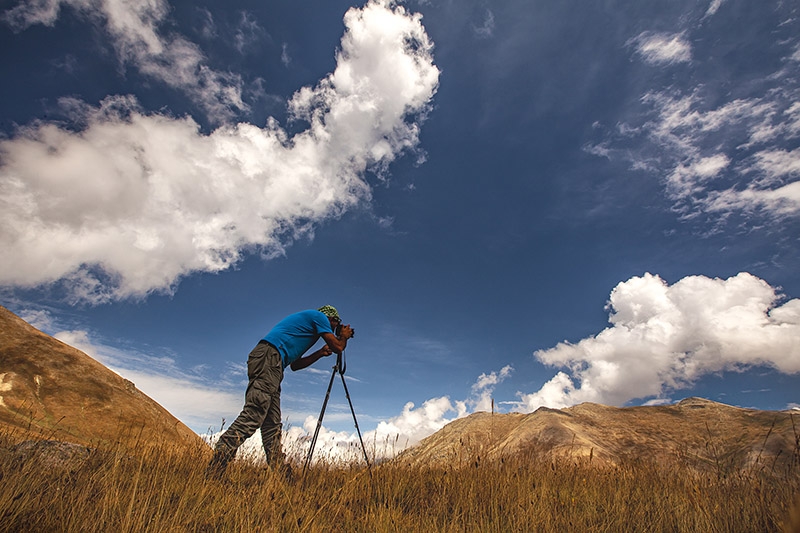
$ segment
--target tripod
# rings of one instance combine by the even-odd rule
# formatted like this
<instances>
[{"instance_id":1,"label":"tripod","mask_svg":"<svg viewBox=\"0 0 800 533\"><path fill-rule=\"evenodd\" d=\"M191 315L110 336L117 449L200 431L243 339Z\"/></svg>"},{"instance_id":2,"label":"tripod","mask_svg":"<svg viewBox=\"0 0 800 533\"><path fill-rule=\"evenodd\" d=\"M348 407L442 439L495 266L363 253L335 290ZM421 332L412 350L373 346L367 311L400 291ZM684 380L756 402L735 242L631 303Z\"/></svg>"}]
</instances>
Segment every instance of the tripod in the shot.
<instances>
[{"instance_id":1,"label":"tripod","mask_svg":"<svg viewBox=\"0 0 800 533\"><path fill-rule=\"evenodd\" d=\"M337 363L333 366L331 376L316 428L311 442L310 447L304 466L304 472L310 466L313 454L327 405L334 380L337 373L340 375L345 394L348 401L361 446L368 469L372 468L371 467L359 427L354 409L344 377L346 370L346 363L343 350L343 352L337 355Z\"/></svg>"}]
</instances>

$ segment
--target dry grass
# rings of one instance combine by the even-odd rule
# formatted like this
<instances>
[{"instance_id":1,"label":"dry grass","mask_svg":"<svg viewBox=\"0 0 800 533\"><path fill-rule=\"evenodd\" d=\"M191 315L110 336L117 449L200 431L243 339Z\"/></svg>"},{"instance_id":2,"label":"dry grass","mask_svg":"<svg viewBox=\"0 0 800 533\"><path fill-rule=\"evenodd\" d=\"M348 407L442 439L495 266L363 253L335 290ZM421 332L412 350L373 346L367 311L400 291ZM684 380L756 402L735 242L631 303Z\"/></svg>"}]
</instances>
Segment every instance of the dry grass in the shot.
<instances>
[{"instance_id":1,"label":"dry grass","mask_svg":"<svg viewBox=\"0 0 800 533\"><path fill-rule=\"evenodd\" d=\"M690 532L784 531L792 503L800 493L799 464L783 472L697 473L677 465L663 466L637 461L613 468L599 468L587 461L541 460L530 456L485 464L476 456L462 459L463 468L418 468L389 463L371 469L319 465L289 481L281 474L243 462L232 464L224 481L209 481L203 476L209 450L201 448L179 452L154 449L94 450L73 460L56 462L40 454L24 459L11 450L12 439L0 436L0 531L370 531L479 532L645 531Z\"/></svg>"}]
</instances>

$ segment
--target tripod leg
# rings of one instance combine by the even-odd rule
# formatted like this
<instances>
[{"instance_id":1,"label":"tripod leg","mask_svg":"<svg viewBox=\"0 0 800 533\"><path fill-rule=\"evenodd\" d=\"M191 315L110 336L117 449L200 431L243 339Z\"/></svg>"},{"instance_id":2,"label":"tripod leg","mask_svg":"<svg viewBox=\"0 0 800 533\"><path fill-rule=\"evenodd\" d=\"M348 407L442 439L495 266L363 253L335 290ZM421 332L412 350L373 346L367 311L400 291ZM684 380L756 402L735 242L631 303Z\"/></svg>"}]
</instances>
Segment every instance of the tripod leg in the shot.
<instances>
[{"instance_id":1,"label":"tripod leg","mask_svg":"<svg viewBox=\"0 0 800 533\"><path fill-rule=\"evenodd\" d=\"M354 409L344 377L344 373L340 373L341 378L346 396L353 416L355 426L359 439L364 456L368 469L372 468L371 467L366 450L362 437Z\"/></svg>"},{"instance_id":2,"label":"tripod leg","mask_svg":"<svg viewBox=\"0 0 800 533\"><path fill-rule=\"evenodd\" d=\"M304 466L304 471L309 467L312 459L313 453L322 423L324 415L336 373L338 367L334 366L325 397L321 410L316 428L312 439L307 457Z\"/></svg>"}]
</instances>

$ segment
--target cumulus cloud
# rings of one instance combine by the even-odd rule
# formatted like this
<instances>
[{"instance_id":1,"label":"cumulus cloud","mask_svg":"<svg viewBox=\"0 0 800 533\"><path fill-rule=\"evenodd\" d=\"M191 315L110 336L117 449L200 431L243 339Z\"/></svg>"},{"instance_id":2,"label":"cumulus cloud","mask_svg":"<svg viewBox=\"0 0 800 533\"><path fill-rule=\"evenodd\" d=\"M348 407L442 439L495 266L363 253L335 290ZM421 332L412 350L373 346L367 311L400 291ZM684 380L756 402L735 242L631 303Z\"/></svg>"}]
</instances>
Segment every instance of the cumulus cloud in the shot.
<instances>
[{"instance_id":1,"label":"cumulus cloud","mask_svg":"<svg viewBox=\"0 0 800 533\"><path fill-rule=\"evenodd\" d=\"M391 455L416 444L421 440L437 431L454 420L475 412L491 410L491 396L496 385L502 382L512 374L514 368L508 365L499 370L481 374L471 388L470 396L464 400L451 400L448 396L428 399L419 408L412 402L407 403L400 414L388 420L380 422L375 430L365 434L369 441L378 444L377 453L385 455Z\"/></svg>"},{"instance_id":2,"label":"cumulus cloud","mask_svg":"<svg viewBox=\"0 0 800 533\"><path fill-rule=\"evenodd\" d=\"M447 396L427 400L420 406L416 408L413 402L407 402L400 414L386 421L381 421L374 432L377 440L392 442L398 440L402 448L415 444L424 438L434 433L453 420L468 415L467 401L453 401Z\"/></svg>"},{"instance_id":3,"label":"cumulus cloud","mask_svg":"<svg viewBox=\"0 0 800 533\"><path fill-rule=\"evenodd\" d=\"M245 123L221 127L206 136L191 117L178 118L143 111L133 97L109 96L98 108L68 99L61 100L76 121L69 127L42 121L23 127L14 138L0 141L0 244L4 251L0 260L0 285L29 287L63 281L75 300L97 302L143 296L154 291L172 291L182 276L195 272L218 272L236 264L244 254L258 251L267 258L280 255L295 238L313 233L314 226L370 199L371 191L364 174L370 169L380 174L398 155L417 148L420 123L437 88L439 71L433 63L431 44L418 15L376 0L345 14L345 28L334 71L313 87L300 88L288 104L294 120L308 122L308 129L291 136L273 118L263 127ZM139 36L123 48L127 53L176 53L154 33L154 24L163 17L164 3L136 4L108 2L103 9L137 9L137 16L120 14L119 31ZM60 4L54 0L20 6L7 17L27 23L50 21Z\"/></svg>"},{"instance_id":4,"label":"cumulus cloud","mask_svg":"<svg viewBox=\"0 0 800 533\"><path fill-rule=\"evenodd\" d=\"M587 401L613 405L622 405L633 399L656 397L656 401L669 391L687 388L704 375L725 371L741 371L756 365L765 365L787 374L800 373L800 298L783 302L777 290L764 281L748 273L742 273L727 279L690 276L670 285L659 277L648 273L621 283L612 290L608 304L610 327L575 344L564 342L553 348L535 352L536 359L549 366L562 369L537 392L519 395L518 407L527 413L541 406L559 408Z\"/></svg>"},{"instance_id":5,"label":"cumulus cloud","mask_svg":"<svg viewBox=\"0 0 800 533\"><path fill-rule=\"evenodd\" d=\"M503 381L511 375L513 371L512 365L507 365L498 372L492 372L488 374L481 374L476 382L472 387L473 408L473 412L482 411L493 411L492 396L495 386Z\"/></svg>"},{"instance_id":6,"label":"cumulus cloud","mask_svg":"<svg viewBox=\"0 0 800 533\"><path fill-rule=\"evenodd\" d=\"M691 61L691 47L684 34L670 34L662 33L644 32L628 42L636 47L636 51L640 54L647 63L656 65L680 63Z\"/></svg>"}]
</instances>

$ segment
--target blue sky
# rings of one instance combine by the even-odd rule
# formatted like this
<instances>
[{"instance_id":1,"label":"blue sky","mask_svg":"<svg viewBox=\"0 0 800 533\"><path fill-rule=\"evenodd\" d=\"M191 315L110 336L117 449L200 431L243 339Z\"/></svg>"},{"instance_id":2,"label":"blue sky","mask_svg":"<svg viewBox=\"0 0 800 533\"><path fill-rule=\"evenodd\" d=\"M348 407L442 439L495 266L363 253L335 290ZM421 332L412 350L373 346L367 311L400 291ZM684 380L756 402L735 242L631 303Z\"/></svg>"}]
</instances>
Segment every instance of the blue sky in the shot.
<instances>
[{"instance_id":1,"label":"blue sky","mask_svg":"<svg viewBox=\"0 0 800 533\"><path fill-rule=\"evenodd\" d=\"M133 7L121 1L45 0L5 4L0 29L0 245L0 302L35 325L90 354L126 377L199 433L233 420L242 405L247 352L283 315L332 303L358 332L347 351L349 387L362 430L372 437L414 442L457 417L479 410L522 411L594 401L611 405L666 403L695 395L745 407L784 409L798 406L800 385L800 9L793 3L728 0L653 2L408 1L186 2L152 0ZM333 363L325 361L284 379L282 406L287 428L295 435L314 427ZM325 421L328 439L351 439L352 417L337 383Z\"/></svg>"}]
</instances>

